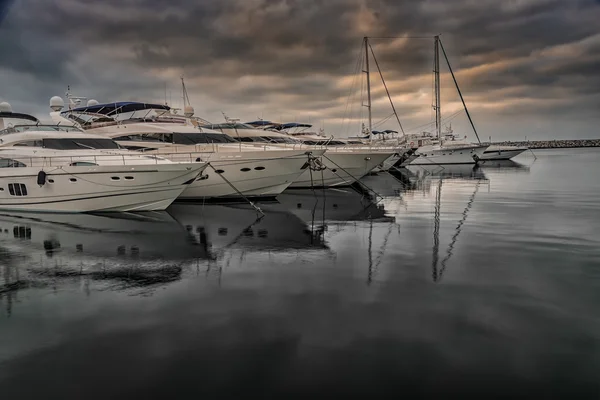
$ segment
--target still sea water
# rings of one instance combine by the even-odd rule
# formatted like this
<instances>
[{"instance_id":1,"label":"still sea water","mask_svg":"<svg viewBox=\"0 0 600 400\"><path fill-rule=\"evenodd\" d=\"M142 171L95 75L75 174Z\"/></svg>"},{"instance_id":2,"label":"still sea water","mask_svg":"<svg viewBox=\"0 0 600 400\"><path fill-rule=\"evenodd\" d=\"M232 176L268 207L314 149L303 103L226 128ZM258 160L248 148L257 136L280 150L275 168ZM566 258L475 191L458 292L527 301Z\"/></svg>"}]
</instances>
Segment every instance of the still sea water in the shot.
<instances>
[{"instance_id":1,"label":"still sea water","mask_svg":"<svg viewBox=\"0 0 600 400\"><path fill-rule=\"evenodd\" d=\"M525 396L544 398L598 398L600 394L600 176L600 149L536 150L537 161L529 152L511 161L479 167L418 168L364 178L364 183L383 197L373 199L349 189L285 191L277 203L259 205L266 214L262 219L247 205L174 204L167 213L99 215L0 214L0 395L1 399L54 398L61 399L303 397L338 394L348 397L481 395L486 397Z\"/></svg>"}]
</instances>

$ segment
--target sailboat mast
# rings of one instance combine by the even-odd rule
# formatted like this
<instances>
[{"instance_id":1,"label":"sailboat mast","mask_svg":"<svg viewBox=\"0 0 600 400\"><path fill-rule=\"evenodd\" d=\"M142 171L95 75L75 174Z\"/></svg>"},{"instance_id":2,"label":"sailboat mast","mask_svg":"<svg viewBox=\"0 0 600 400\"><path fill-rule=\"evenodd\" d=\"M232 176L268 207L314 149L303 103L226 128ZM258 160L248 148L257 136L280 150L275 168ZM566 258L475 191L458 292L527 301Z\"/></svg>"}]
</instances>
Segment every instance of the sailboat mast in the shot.
<instances>
[{"instance_id":1,"label":"sailboat mast","mask_svg":"<svg viewBox=\"0 0 600 400\"><path fill-rule=\"evenodd\" d=\"M435 111L436 134L438 139L442 138L441 137L441 112L440 89L440 71L439 48L439 36L434 36L434 81L435 103L434 107Z\"/></svg>"},{"instance_id":2,"label":"sailboat mast","mask_svg":"<svg viewBox=\"0 0 600 400\"><path fill-rule=\"evenodd\" d=\"M367 98L368 118L369 138L372 138L372 121L371 100L371 96L370 75L369 62L368 41L368 37L364 37L365 55L365 68L367 87Z\"/></svg>"}]
</instances>

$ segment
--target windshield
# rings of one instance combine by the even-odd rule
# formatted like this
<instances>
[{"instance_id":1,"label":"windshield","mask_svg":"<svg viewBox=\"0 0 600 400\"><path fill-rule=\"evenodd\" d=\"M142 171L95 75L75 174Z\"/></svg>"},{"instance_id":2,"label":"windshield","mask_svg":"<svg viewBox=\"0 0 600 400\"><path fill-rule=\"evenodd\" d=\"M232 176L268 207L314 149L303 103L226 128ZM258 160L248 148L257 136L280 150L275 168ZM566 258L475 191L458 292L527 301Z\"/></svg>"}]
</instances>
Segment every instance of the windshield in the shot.
<instances>
[{"instance_id":1,"label":"windshield","mask_svg":"<svg viewBox=\"0 0 600 400\"><path fill-rule=\"evenodd\" d=\"M111 139L82 138L62 138L58 139L43 139L43 147L51 149L64 150L98 149L120 149L119 145Z\"/></svg>"}]
</instances>

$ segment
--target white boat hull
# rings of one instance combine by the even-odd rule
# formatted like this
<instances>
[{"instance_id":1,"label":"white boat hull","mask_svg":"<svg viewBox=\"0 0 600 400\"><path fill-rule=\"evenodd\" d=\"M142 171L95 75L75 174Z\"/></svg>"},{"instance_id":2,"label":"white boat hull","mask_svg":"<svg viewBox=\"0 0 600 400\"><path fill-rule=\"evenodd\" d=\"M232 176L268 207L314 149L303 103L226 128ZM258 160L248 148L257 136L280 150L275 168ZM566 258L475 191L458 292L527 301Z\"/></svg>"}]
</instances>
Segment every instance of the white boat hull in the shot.
<instances>
[{"instance_id":1,"label":"white boat hull","mask_svg":"<svg viewBox=\"0 0 600 400\"><path fill-rule=\"evenodd\" d=\"M305 170L309 157L306 150L276 150L262 151L255 151L211 153L191 153L193 159L198 159L211 163L204 173L180 195L179 200L230 199L237 199L241 198L240 192L244 197L255 198L274 198L291 185ZM187 154L162 154L160 155L175 161L180 157L191 157ZM319 155L323 154L324 150L313 150L314 154Z\"/></svg>"},{"instance_id":2,"label":"white boat hull","mask_svg":"<svg viewBox=\"0 0 600 400\"><path fill-rule=\"evenodd\" d=\"M478 163L488 145L481 145L483 146L446 147L439 148L438 146L423 146L417 150L419 157L413 160L409 165L429 165L452 164L474 164Z\"/></svg>"},{"instance_id":3,"label":"white boat hull","mask_svg":"<svg viewBox=\"0 0 600 400\"><path fill-rule=\"evenodd\" d=\"M42 186L37 183L40 168L29 167L5 168L1 169L0 186L0 210L15 211L58 212L78 213L83 212L108 212L153 211L165 210L196 178L207 165L203 164L175 164L110 166L66 166L46 169L46 181Z\"/></svg>"},{"instance_id":4,"label":"white boat hull","mask_svg":"<svg viewBox=\"0 0 600 400\"><path fill-rule=\"evenodd\" d=\"M295 182L290 185L291 188L314 187L330 187L347 186L352 184L370 172L380 164L390 157L392 153L372 152L352 152L328 151L319 159L326 168L321 171L307 169Z\"/></svg>"},{"instance_id":5,"label":"white boat hull","mask_svg":"<svg viewBox=\"0 0 600 400\"><path fill-rule=\"evenodd\" d=\"M528 148L498 148L496 149L491 146L483 154L481 158L482 161L491 160L508 160L526 151Z\"/></svg>"}]
</instances>

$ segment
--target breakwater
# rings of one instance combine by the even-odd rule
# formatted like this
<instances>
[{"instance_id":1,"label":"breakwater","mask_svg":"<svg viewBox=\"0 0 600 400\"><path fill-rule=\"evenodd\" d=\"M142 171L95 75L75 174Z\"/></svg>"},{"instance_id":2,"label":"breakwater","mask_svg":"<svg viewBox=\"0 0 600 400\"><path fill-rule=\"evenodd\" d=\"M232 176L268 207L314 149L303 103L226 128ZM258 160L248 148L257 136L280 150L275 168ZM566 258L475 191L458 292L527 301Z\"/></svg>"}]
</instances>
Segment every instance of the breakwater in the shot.
<instances>
[{"instance_id":1,"label":"breakwater","mask_svg":"<svg viewBox=\"0 0 600 400\"><path fill-rule=\"evenodd\" d=\"M564 148L596 147L600 147L600 139L578 139L574 140L570 139L571 140L543 140L521 141L511 141L495 142L492 144L499 145L508 145L521 146L528 147L532 149Z\"/></svg>"}]
</instances>

